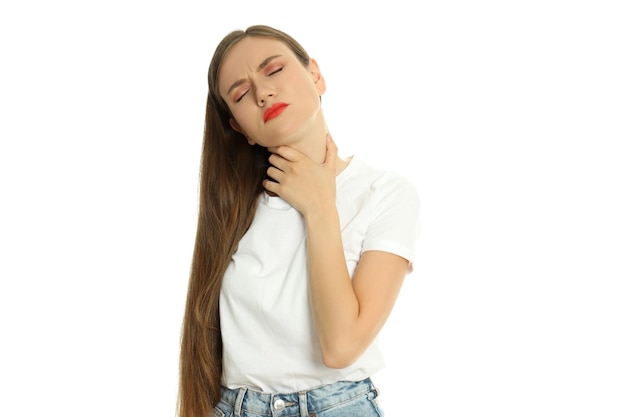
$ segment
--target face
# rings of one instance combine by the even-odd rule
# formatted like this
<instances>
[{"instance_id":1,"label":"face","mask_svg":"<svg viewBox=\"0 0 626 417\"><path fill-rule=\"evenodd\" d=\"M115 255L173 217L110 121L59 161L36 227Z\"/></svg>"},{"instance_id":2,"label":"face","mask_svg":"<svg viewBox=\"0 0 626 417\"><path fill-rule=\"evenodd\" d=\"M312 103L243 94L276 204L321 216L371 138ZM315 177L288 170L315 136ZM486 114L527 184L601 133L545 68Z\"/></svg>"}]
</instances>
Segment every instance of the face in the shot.
<instances>
[{"instance_id":1,"label":"face","mask_svg":"<svg viewBox=\"0 0 626 417\"><path fill-rule=\"evenodd\" d=\"M246 136L250 144L258 144L266 147L287 144L292 145L305 137L317 125L322 124L320 97L325 91L324 80L315 61L311 59L308 67L304 67L292 51L283 43L277 40L259 37L247 37L235 44L223 59L218 76L219 84L219 91L232 113L231 126Z\"/></svg>"}]
</instances>

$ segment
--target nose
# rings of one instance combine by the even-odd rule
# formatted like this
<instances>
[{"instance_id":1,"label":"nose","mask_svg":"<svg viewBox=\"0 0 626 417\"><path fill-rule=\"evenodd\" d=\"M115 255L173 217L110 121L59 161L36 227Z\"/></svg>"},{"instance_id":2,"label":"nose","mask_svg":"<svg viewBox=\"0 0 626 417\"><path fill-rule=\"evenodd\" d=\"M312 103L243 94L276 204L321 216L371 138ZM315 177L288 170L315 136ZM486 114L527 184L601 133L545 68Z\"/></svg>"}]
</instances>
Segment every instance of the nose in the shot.
<instances>
[{"instance_id":1,"label":"nose","mask_svg":"<svg viewBox=\"0 0 626 417\"><path fill-rule=\"evenodd\" d=\"M262 86L257 89L257 101L258 105L262 107L267 103L269 99L275 97L276 94L270 87L266 86Z\"/></svg>"}]
</instances>

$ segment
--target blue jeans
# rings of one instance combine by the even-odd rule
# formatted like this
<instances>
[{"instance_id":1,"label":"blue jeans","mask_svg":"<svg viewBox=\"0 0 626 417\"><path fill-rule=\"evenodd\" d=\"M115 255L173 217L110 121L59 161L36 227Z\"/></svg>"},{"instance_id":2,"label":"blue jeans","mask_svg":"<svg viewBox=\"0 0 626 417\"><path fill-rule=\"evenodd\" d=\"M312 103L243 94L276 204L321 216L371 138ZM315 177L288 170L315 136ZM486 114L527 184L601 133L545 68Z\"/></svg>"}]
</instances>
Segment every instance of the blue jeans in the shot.
<instances>
[{"instance_id":1,"label":"blue jeans","mask_svg":"<svg viewBox=\"0 0 626 417\"><path fill-rule=\"evenodd\" d=\"M369 378L356 382L342 381L305 391L290 393L278 393L274 394L264 393L244 388L234 390L222 387L222 397L214 412L214 417L383 417L384 413L380 408L377 401L378 392Z\"/></svg>"}]
</instances>

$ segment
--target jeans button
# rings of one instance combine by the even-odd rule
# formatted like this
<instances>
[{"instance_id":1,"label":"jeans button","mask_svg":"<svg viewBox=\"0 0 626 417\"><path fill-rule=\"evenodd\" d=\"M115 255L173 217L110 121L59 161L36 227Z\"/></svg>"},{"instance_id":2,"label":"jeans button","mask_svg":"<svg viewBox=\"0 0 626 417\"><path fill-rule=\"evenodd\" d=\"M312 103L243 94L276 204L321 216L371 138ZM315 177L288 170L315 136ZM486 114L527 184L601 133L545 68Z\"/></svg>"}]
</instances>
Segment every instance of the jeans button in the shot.
<instances>
[{"instance_id":1,"label":"jeans button","mask_svg":"<svg viewBox=\"0 0 626 417\"><path fill-rule=\"evenodd\" d=\"M285 402L281 399L279 399L274 402L274 408L277 410L283 410L285 407Z\"/></svg>"}]
</instances>

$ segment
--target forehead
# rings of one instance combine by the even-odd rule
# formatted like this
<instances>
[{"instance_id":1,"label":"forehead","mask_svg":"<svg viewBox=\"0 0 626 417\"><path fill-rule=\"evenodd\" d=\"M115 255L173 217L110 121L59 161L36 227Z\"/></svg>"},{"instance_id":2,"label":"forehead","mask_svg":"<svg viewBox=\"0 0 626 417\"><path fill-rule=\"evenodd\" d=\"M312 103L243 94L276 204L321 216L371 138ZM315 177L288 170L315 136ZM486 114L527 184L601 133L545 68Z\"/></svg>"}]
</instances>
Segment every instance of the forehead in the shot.
<instances>
[{"instance_id":1,"label":"forehead","mask_svg":"<svg viewBox=\"0 0 626 417\"><path fill-rule=\"evenodd\" d=\"M256 70L260 63L270 56L279 55L291 58L295 58L293 52L282 42L276 39L261 37L246 37L232 46L222 59L218 76L219 83L221 87L243 76L247 71Z\"/></svg>"}]
</instances>

